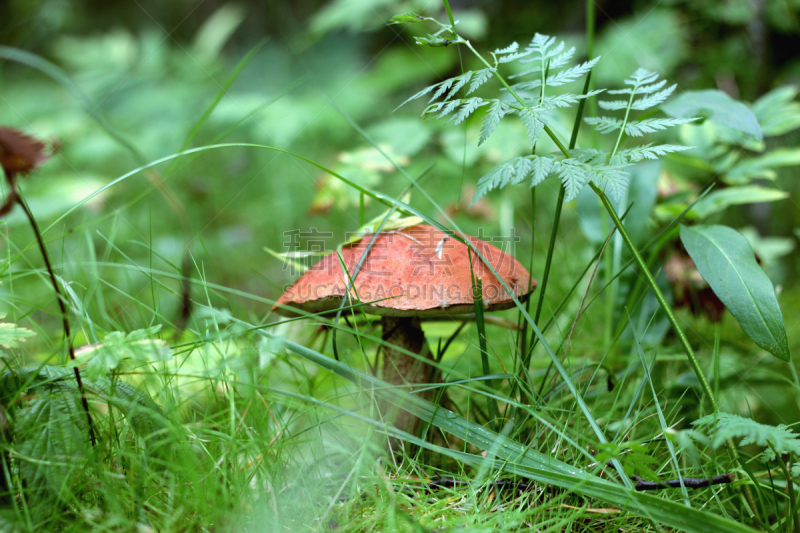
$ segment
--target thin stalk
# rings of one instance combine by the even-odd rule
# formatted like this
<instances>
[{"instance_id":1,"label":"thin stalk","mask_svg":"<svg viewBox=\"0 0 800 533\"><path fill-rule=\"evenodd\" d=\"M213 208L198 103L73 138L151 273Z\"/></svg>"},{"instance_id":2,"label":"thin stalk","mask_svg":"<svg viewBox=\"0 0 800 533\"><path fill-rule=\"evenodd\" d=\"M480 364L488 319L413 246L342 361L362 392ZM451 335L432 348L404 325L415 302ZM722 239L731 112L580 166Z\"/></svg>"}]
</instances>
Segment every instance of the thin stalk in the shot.
<instances>
[{"instance_id":1,"label":"thin stalk","mask_svg":"<svg viewBox=\"0 0 800 533\"><path fill-rule=\"evenodd\" d=\"M484 319L483 310L482 279L474 277L474 272L472 268L472 255L470 252L470 267L472 279L473 297L481 357L483 375L486 376L490 374ZM487 402L492 429L496 431L499 418L497 404L495 399L491 397L487 397ZM486 385L492 390L494 387L492 381L488 381Z\"/></svg>"},{"instance_id":2,"label":"thin stalk","mask_svg":"<svg viewBox=\"0 0 800 533\"><path fill-rule=\"evenodd\" d=\"M36 238L58 302L62 317L62 322L65 339L67 343L69 356L72 362L76 359L72 340L67 308L64 302L64 298L59 287L47 250L37 223L26 203L22 197L21 191L18 191L17 202L21 207L29 221ZM96 446L96 438L93 425L93 421L89 409L88 402L79 368L76 365L73 369L80 394L82 406L86 416L88 424L90 439L93 447Z\"/></svg>"},{"instance_id":3,"label":"thin stalk","mask_svg":"<svg viewBox=\"0 0 800 533\"><path fill-rule=\"evenodd\" d=\"M554 248L559 226L565 195L565 188L561 185L556 203L556 205L546 259L545 266L534 319L538 326L540 318L551 267ZM569 145L570 150L575 147L585 105L586 99L582 99L579 104L574 123ZM528 368L532 350L535 345L535 339L531 346L531 351L524 352L524 367ZM584 86L583 94L587 94L591 78L591 70L587 76Z\"/></svg>"},{"instance_id":4,"label":"thin stalk","mask_svg":"<svg viewBox=\"0 0 800 533\"><path fill-rule=\"evenodd\" d=\"M665 313L679 339L682 346L687 355L690 364L697 377L703 391L711 401L715 413L720 411L712 389L686 336L679 324L675 315L646 264L605 193L591 182L589 184L601 200L606 210L611 217L623 240L633 256L647 282Z\"/></svg>"}]
</instances>

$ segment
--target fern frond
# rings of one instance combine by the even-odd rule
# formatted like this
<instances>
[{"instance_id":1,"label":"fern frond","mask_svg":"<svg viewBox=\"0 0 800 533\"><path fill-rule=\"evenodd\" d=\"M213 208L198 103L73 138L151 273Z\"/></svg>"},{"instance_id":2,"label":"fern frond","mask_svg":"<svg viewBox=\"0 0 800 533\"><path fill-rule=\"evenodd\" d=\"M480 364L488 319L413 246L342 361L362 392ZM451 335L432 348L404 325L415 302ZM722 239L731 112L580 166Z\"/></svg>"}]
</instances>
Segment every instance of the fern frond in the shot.
<instances>
[{"instance_id":1,"label":"fern frond","mask_svg":"<svg viewBox=\"0 0 800 533\"><path fill-rule=\"evenodd\" d=\"M537 79L524 82L519 82L510 86L515 91L527 91L532 90L541 86L542 80L540 79Z\"/></svg>"},{"instance_id":2,"label":"fern frond","mask_svg":"<svg viewBox=\"0 0 800 533\"><path fill-rule=\"evenodd\" d=\"M453 126L460 124L465 120L476 110L480 107L489 104L489 102L482 99L474 97L459 101L462 102L460 110L448 121L448 123L453 122Z\"/></svg>"},{"instance_id":3,"label":"fern frond","mask_svg":"<svg viewBox=\"0 0 800 533\"><path fill-rule=\"evenodd\" d=\"M658 78L658 73L652 72L640 67L632 74L630 78L624 80L624 84L632 86L637 87L655 82Z\"/></svg>"},{"instance_id":4,"label":"fern frond","mask_svg":"<svg viewBox=\"0 0 800 533\"><path fill-rule=\"evenodd\" d=\"M571 47L570 49L555 57L551 59L549 65L551 69L559 68L568 63L570 59L574 56L576 49L575 47Z\"/></svg>"},{"instance_id":5,"label":"fern frond","mask_svg":"<svg viewBox=\"0 0 800 533\"><path fill-rule=\"evenodd\" d=\"M547 108L565 108L575 104L584 99L594 96L603 92L603 89L591 91L585 94L564 94L545 97L542 103L542 107Z\"/></svg>"},{"instance_id":6,"label":"fern frond","mask_svg":"<svg viewBox=\"0 0 800 533\"><path fill-rule=\"evenodd\" d=\"M556 163L554 159L548 157L534 156L527 156L531 161L531 167L532 171L530 188L537 185L547 178L553 170Z\"/></svg>"},{"instance_id":7,"label":"fern frond","mask_svg":"<svg viewBox=\"0 0 800 533\"><path fill-rule=\"evenodd\" d=\"M587 124L594 126L594 129L602 133L609 133L619 129L624 125L622 120L609 117L585 117L584 120Z\"/></svg>"},{"instance_id":8,"label":"fern frond","mask_svg":"<svg viewBox=\"0 0 800 533\"><path fill-rule=\"evenodd\" d=\"M525 179L530 169L530 164L527 160L527 156L522 156L511 159L496 166L485 175L478 180L473 200L473 204L490 191L495 189L502 188L508 185L519 183Z\"/></svg>"},{"instance_id":9,"label":"fern frond","mask_svg":"<svg viewBox=\"0 0 800 533\"><path fill-rule=\"evenodd\" d=\"M537 57L519 61L522 63L526 63L538 60L544 64L546 60L555 57L562 53L565 47L565 43L563 41L551 50L552 45L556 43L556 39L557 38L536 33L530 44L526 50L537 56Z\"/></svg>"},{"instance_id":10,"label":"fern frond","mask_svg":"<svg viewBox=\"0 0 800 533\"><path fill-rule=\"evenodd\" d=\"M669 118L647 119L639 121L632 121L627 124L625 128L625 134L632 136L641 136L646 133L650 133L694 121L698 119L693 117L694 118L681 119Z\"/></svg>"},{"instance_id":11,"label":"fern frond","mask_svg":"<svg viewBox=\"0 0 800 533\"><path fill-rule=\"evenodd\" d=\"M498 63L509 63L527 56L533 52L529 49L523 50L525 51L519 52L511 53L498 58Z\"/></svg>"},{"instance_id":12,"label":"fern frond","mask_svg":"<svg viewBox=\"0 0 800 533\"><path fill-rule=\"evenodd\" d=\"M549 75L546 80L546 85L553 87L559 86L576 81L580 77L585 75L596 65L600 58L595 58L565 70L560 71L555 74ZM556 65L551 62L550 67L552 70Z\"/></svg>"},{"instance_id":13,"label":"fern frond","mask_svg":"<svg viewBox=\"0 0 800 533\"><path fill-rule=\"evenodd\" d=\"M557 162L553 169L560 178L565 189L565 202L569 202L576 198L578 194L589 180L591 176L586 165L578 160L572 159L567 159Z\"/></svg>"},{"instance_id":14,"label":"fern frond","mask_svg":"<svg viewBox=\"0 0 800 533\"><path fill-rule=\"evenodd\" d=\"M412 101L420 98L426 95L434 90L439 84L435 84L430 86L426 87L417 93L412 96L395 108L395 111L406 104Z\"/></svg>"},{"instance_id":15,"label":"fern frond","mask_svg":"<svg viewBox=\"0 0 800 533\"><path fill-rule=\"evenodd\" d=\"M631 163L635 163L646 159L650 159L654 160L669 153L673 153L689 149L691 148L687 146L666 144L653 146L650 144L620 151L616 154L623 160Z\"/></svg>"},{"instance_id":16,"label":"fern frond","mask_svg":"<svg viewBox=\"0 0 800 533\"><path fill-rule=\"evenodd\" d=\"M504 48L500 49L496 49L493 53L497 55L514 53L518 50L519 46L518 42L513 42L512 44Z\"/></svg>"},{"instance_id":17,"label":"fern frond","mask_svg":"<svg viewBox=\"0 0 800 533\"><path fill-rule=\"evenodd\" d=\"M625 124L625 133L630 136L638 137L646 133L650 133L697 120L696 118L682 119L662 118L656 119L647 119L640 121L631 121ZM623 120L617 119L610 117L586 117L584 120L598 131L602 133L609 133L620 129L624 124Z\"/></svg>"},{"instance_id":18,"label":"fern frond","mask_svg":"<svg viewBox=\"0 0 800 533\"><path fill-rule=\"evenodd\" d=\"M525 129L529 144L532 148L535 145L549 119L549 111L541 107L530 107L523 110L516 111Z\"/></svg>"},{"instance_id":19,"label":"fern frond","mask_svg":"<svg viewBox=\"0 0 800 533\"><path fill-rule=\"evenodd\" d=\"M514 158L500 164L495 167L478 181L472 204L476 202L491 190L502 188L508 185L521 183L530 177L530 187L536 186L550 174L557 162L551 158L534 155L527 155Z\"/></svg>"},{"instance_id":20,"label":"fern frond","mask_svg":"<svg viewBox=\"0 0 800 533\"><path fill-rule=\"evenodd\" d=\"M696 427L711 431L712 447L717 448L730 439L741 439L740 445L754 444L764 448L762 455L767 461L776 460L776 454L792 454L796 457L800 456L800 436L784 425L772 426L758 423L751 419L728 413L718 413L705 416L693 422Z\"/></svg>"},{"instance_id":21,"label":"fern frond","mask_svg":"<svg viewBox=\"0 0 800 533\"><path fill-rule=\"evenodd\" d=\"M491 104L484 118L481 129L479 143L479 147L491 134L504 116L511 111L511 107L503 103L499 100L495 99L496 100L490 100Z\"/></svg>"},{"instance_id":22,"label":"fern frond","mask_svg":"<svg viewBox=\"0 0 800 533\"><path fill-rule=\"evenodd\" d=\"M440 108L440 114L435 118L439 119L443 118L455 111L462 102L461 100L451 100L449 101L440 102L444 105Z\"/></svg>"},{"instance_id":23,"label":"fern frond","mask_svg":"<svg viewBox=\"0 0 800 533\"><path fill-rule=\"evenodd\" d=\"M668 88L658 92L652 93L634 101L630 109L639 110L645 110L655 106L664 102L674 91L677 86L676 84ZM638 91L637 94L641 94Z\"/></svg>"},{"instance_id":24,"label":"fern frond","mask_svg":"<svg viewBox=\"0 0 800 533\"><path fill-rule=\"evenodd\" d=\"M623 170L629 165L623 164L615 164L613 165L601 165L591 167L590 176L591 181L600 188L611 195L617 202L623 198L628 186L631 175Z\"/></svg>"},{"instance_id":25,"label":"fern frond","mask_svg":"<svg viewBox=\"0 0 800 533\"><path fill-rule=\"evenodd\" d=\"M442 96L453 84L462 79L467 75L471 75L471 71L456 77L450 78L438 84L437 88L433 95L429 100L429 102L433 102Z\"/></svg>"},{"instance_id":26,"label":"fern frond","mask_svg":"<svg viewBox=\"0 0 800 533\"><path fill-rule=\"evenodd\" d=\"M468 83L474 73L473 71L468 71L462 75L454 78L455 82L450 90L443 100L449 100L456 95L458 91Z\"/></svg>"},{"instance_id":27,"label":"fern frond","mask_svg":"<svg viewBox=\"0 0 800 533\"><path fill-rule=\"evenodd\" d=\"M589 165L596 165L603 164L610 157L610 152L606 150L590 149L574 149L570 151L572 156L580 161Z\"/></svg>"},{"instance_id":28,"label":"fern frond","mask_svg":"<svg viewBox=\"0 0 800 533\"><path fill-rule=\"evenodd\" d=\"M466 93L468 95L472 93L489 80L497 69L489 68L476 71L475 71L473 76L472 81Z\"/></svg>"},{"instance_id":29,"label":"fern frond","mask_svg":"<svg viewBox=\"0 0 800 533\"><path fill-rule=\"evenodd\" d=\"M508 76L509 79L513 79L523 77L528 75L531 74L539 72L542 70L542 66L537 66L526 70L517 74L512 75Z\"/></svg>"},{"instance_id":30,"label":"fern frond","mask_svg":"<svg viewBox=\"0 0 800 533\"><path fill-rule=\"evenodd\" d=\"M623 100L605 101L600 101L599 99L598 103L599 107L608 110L619 110L626 109L628 102ZM610 93L612 91L607 91Z\"/></svg>"}]
</instances>

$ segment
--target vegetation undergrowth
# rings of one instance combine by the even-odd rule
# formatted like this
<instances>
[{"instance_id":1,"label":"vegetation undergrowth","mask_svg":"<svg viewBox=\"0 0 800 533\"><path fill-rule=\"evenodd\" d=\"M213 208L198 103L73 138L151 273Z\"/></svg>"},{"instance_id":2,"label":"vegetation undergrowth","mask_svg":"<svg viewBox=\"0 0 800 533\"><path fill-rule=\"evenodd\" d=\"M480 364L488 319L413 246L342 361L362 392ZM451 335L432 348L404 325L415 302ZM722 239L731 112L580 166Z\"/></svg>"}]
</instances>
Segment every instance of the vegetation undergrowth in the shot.
<instances>
[{"instance_id":1,"label":"vegetation undergrowth","mask_svg":"<svg viewBox=\"0 0 800 533\"><path fill-rule=\"evenodd\" d=\"M772 210L790 195L777 186L780 169L800 164L797 148L775 143L800 128L797 88L781 85L747 105L718 90L683 91L651 68L634 67L611 83L595 74L605 59L594 55L595 11L589 0L584 41L575 45L534 31L529 42L484 51L444 0L441 18L408 12L386 20L393 31L431 30L414 38L417 49L451 55L447 76L414 93L378 128L330 94L316 95L325 107L310 105L301 91L307 77L292 80L246 109L229 95L269 43L255 45L169 132L168 152L140 146L112 126L99 104L55 64L30 52L0 46L10 77L42 73L92 119L90 140L128 158L106 162L119 178L86 181L78 196L45 190L81 159L80 142L47 143L35 127L0 114L0 161L4 178L2 286L0 405L0 528L4 531L620 531L799 531L800 438L795 431L800 383L791 355L793 325L783 320L797 304L795 287L778 285L779 244L733 222L735 210L753 203ZM348 293L336 313L279 318L273 308L283 286L322 257L362 238L372 247L375 235L422 223L437 227L470 247L470 256L501 278L466 235L476 232L529 265L538 286L527 302L512 296L515 308L490 316L480 304L485 284L472 273L475 313L423 321L436 383L399 387L380 379L387 342L353 288L363 262L347 278ZM248 123L291 98L279 111L324 115L325 126L298 147ZM224 6L199 31L196 52L210 70L244 15ZM278 208L291 183L256 180L276 160L282 172L322 172L307 204ZM216 228L223 199L258 229ZM405 410L422 420L415 435L392 427L385 405ZM243 172L253 177L230 197L233 179L193 182L185 176ZM392 88L392 98L427 80L412 73L422 60L412 54L403 67L413 81ZM325 242L306 217L340 217ZM315 142L344 145L335 159L314 157ZM400 114L425 98L421 118L447 119L447 124L423 122ZM765 414L775 397L788 398L781 418ZM148 66L159 80L171 72L168 63ZM365 84L365 94L378 90L385 70ZM267 262L266 273L240 273Z\"/></svg>"}]
</instances>

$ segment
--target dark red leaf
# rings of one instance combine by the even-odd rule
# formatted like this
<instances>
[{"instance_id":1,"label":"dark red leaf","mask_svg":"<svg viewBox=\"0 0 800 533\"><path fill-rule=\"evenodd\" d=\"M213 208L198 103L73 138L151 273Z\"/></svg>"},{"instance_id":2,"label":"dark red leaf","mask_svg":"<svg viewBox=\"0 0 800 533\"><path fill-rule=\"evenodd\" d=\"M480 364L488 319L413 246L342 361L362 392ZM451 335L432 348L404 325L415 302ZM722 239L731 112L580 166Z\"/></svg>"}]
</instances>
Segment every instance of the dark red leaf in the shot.
<instances>
[{"instance_id":1,"label":"dark red leaf","mask_svg":"<svg viewBox=\"0 0 800 533\"><path fill-rule=\"evenodd\" d=\"M47 147L45 143L12 128L0 127L0 163L7 175L28 173L46 161L50 156L46 151Z\"/></svg>"}]
</instances>

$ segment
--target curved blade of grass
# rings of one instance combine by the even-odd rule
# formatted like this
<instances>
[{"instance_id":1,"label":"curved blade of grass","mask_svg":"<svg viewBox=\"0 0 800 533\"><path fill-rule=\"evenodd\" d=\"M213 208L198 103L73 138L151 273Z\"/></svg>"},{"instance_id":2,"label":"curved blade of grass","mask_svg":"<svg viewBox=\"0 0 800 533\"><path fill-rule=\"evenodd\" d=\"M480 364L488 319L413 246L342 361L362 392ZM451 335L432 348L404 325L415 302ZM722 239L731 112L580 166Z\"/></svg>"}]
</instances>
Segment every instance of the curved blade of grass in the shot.
<instances>
[{"instance_id":1,"label":"curved blade of grass","mask_svg":"<svg viewBox=\"0 0 800 533\"><path fill-rule=\"evenodd\" d=\"M444 409L356 369L313 350L268 332L258 332L263 336L282 343L285 348L309 361L376 394L457 437L484 450L492 450L496 456L491 467L572 491L601 500L657 522L688 532L704 533L708 531L723 532L751 532L755 530L716 515L695 510L675 502L626 488L524 446L484 427L470 422L454 413ZM406 440L474 466L485 466L489 459L432 445L410 435L401 435Z\"/></svg>"}]
</instances>

